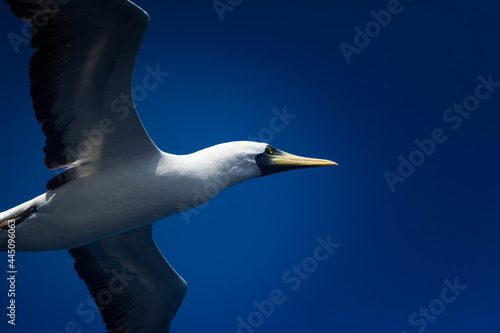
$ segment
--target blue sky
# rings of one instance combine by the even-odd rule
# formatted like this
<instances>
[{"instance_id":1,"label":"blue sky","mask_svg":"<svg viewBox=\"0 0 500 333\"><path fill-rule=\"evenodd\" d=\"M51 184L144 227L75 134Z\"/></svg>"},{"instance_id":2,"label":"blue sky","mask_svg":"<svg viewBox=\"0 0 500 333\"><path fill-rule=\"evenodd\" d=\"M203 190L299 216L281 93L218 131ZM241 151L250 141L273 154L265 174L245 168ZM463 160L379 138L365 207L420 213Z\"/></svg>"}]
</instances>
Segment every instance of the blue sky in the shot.
<instances>
[{"instance_id":1,"label":"blue sky","mask_svg":"<svg viewBox=\"0 0 500 333\"><path fill-rule=\"evenodd\" d=\"M239 332L330 332L353 333L378 332L457 332L494 333L500 330L499 204L500 160L498 129L500 122L500 86L498 3L490 0L475 4L468 1L303 1L233 1L234 7L219 16L211 1L137 1L150 15L152 21L138 60L134 83L138 93L149 67L171 73L138 102L138 111L150 135L162 150L182 155L222 142L262 137L278 148L299 155L337 160L339 167L295 171L257 179L228 189L195 214L173 217L155 224L154 236L166 258L188 283L188 294L172 325L172 332L234 333ZM44 137L31 109L27 71L31 48L22 43L16 53L6 36L10 31L21 35L23 25L3 3L0 15L1 83L0 210L5 210L41 193L54 172L44 169L42 152ZM73 270L73 261L65 251L17 254L17 325L6 328L5 314L0 315L1 332L97 332L105 330L100 318L79 314L77 308L90 309L86 287ZM285 110L290 116L279 130L271 130L276 114ZM336 244L331 253L317 251L319 239ZM0 303L4 309L8 287L3 277L0 284ZM7 267L7 256L0 256L0 267ZM276 301L273 311L265 308L271 299Z\"/></svg>"}]
</instances>

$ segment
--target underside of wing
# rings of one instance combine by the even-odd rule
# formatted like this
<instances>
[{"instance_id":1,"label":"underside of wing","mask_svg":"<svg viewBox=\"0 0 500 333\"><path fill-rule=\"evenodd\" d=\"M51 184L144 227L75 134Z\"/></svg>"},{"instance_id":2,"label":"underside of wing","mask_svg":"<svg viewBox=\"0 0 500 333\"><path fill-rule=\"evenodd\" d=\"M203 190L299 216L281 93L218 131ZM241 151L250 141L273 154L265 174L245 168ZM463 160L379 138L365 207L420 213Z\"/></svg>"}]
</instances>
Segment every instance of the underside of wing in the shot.
<instances>
[{"instance_id":1,"label":"underside of wing","mask_svg":"<svg viewBox=\"0 0 500 333\"><path fill-rule=\"evenodd\" d=\"M149 23L149 16L141 9L129 1L123 0L76 0L64 1L42 0L6 0L11 6L11 10L19 17L32 22L32 47L36 49L30 61L31 94L37 120L43 124L42 129L47 138L44 150L46 156L45 163L51 169L69 165L77 161L81 164L93 164L95 168L158 151L149 137L137 115L131 95L132 77L138 51Z\"/></svg>"},{"instance_id":2,"label":"underside of wing","mask_svg":"<svg viewBox=\"0 0 500 333\"><path fill-rule=\"evenodd\" d=\"M84 246L68 250L75 261L75 268L80 278L84 280L98 307L109 332L120 333L148 332L163 333L169 332L171 322L181 304L186 292L186 283L170 266L156 246L152 238L152 225L140 228Z\"/></svg>"}]
</instances>

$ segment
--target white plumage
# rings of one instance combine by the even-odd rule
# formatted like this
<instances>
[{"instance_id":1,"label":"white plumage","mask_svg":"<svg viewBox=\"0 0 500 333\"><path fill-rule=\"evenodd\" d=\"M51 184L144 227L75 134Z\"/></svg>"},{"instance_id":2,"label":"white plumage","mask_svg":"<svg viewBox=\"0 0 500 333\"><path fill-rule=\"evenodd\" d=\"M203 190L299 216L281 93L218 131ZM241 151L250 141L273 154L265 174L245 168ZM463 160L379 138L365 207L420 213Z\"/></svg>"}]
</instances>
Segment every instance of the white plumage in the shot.
<instances>
[{"instance_id":1,"label":"white plumage","mask_svg":"<svg viewBox=\"0 0 500 333\"><path fill-rule=\"evenodd\" d=\"M160 151L149 137L138 117L131 96L132 77L137 53L149 23L148 14L127 0L71 0L57 7L51 6L51 0L6 0L15 14L24 19L34 21L32 44L36 50L30 62L31 94L36 116L46 136L45 163L49 168L69 167L48 182L46 193L0 214L0 249L7 249L7 229L14 223L16 227L16 251L42 251L68 249L75 260L75 268L98 304L109 332L168 332L173 318L186 292L186 282L169 266L152 239L152 223L204 203L226 188L250 179L283 171L337 164L327 160L309 159L288 154L263 143L242 141L221 144L187 155L173 155ZM131 279L110 302L99 304L99 293L116 280L116 272L128 273ZM35 25L41 15L50 18L42 26ZM208 189L210 194L201 199L195 195Z\"/></svg>"},{"instance_id":2,"label":"white plumage","mask_svg":"<svg viewBox=\"0 0 500 333\"><path fill-rule=\"evenodd\" d=\"M94 241L151 223L204 203L193 198L195 193L205 191L206 184L210 184L210 196L215 191L219 192L228 187L249 179L260 176L260 171L255 162L255 156L264 151L267 144L250 142L232 142L214 146L189 155L175 155L159 152L133 160L128 163L102 169L87 176L75 179L26 203L0 214L0 222L17 216L30 207L36 207L36 211L25 218L16 228L17 241L16 246L17 251L45 251L66 249L84 245Z\"/></svg>"}]
</instances>

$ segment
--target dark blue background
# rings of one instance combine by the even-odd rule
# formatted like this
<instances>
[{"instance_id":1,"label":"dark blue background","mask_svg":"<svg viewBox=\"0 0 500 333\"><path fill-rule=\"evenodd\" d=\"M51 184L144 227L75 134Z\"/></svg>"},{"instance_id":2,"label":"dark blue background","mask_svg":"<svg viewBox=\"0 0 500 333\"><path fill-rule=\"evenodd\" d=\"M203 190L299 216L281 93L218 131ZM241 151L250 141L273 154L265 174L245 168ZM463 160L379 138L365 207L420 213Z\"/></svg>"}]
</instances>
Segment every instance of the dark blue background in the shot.
<instances>
[{"instance_id":1,"label":"dark blue background","mask_svg":"<svg viewBox=\"0 0 500 333\"><path fill-rule=\"evenodd\" d=\"M374 27L371 12L387 9L388 1L243 1L220 19L211 1L137 1L153 19L137 63L134 85L140 87L148 66L170 72L169 76L138 105L139 114L160 149L182 155L222 142L247 139L270 127L274 108L296 115L282 131L272 133L272 145L298 155L334 159L340 166L291 172L254 180L228 189L187 221L180 215L155 224L155 238L167 259L188 282L188 294L173 323L172 332L237 333L237 317L248 318L256 309L252 302L269 299L272 289L282 289L286 298L253 332L338 332L345 333L392 332L451 332L500 333L499 167L500 87L454 130L443 118L445 111L474 93L480 76L500 81L499 3L493 2L403 0L387 26L373 31L371 41L347 62L339 46L343 42L354 45L355 28ZM55 174L43 168L43 135L34 117L29 96L28 63L32 50L25 44L15 53L6 36L10 32L21 34L22 24L3 3L0 16L1 82L0 210L6 210L43 192L46 181ZM18 253L17 326L6 330L6 273L0 272L1 332L63 332L75 322L75 332L99 332L105 329L99 317L80 316L75 309L90 296L72 268L74 262L65 251L46 253ZM418 148L413 141L428 139L435 128L442 128L447 138L392 192L383 174L388 171L397 174L400 154L406 160ZM292 291L281 275L314 253L317 237L328 238L341 245ZM439 309L445 279L468 287L452 302ZM431 304L438 313L432 321L417 315L418 324L411 325L408 317ZM7 266L7 257L2 254L0 267Z\"/></svg>"}]
</instances>

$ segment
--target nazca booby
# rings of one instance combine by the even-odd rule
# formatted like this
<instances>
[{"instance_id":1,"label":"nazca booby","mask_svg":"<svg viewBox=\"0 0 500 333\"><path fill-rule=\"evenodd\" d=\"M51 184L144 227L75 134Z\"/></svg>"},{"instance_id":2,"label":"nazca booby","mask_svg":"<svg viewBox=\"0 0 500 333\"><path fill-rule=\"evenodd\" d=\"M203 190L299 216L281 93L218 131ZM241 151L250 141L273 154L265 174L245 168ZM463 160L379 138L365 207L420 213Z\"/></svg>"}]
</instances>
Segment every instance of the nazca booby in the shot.
<instances>
[{"instance_id":1,"label":"nazca booby","mask_svg":"<svg viewBox=\"0 0 500 333\"><path fill-rule=\"evenodd\" d=\"M32 47L36 49L30 61L31 95L36 116L47 138L44 150L48 169L67 168L47 183L47 192L33 199L0 214L0 250L8 249L8 229L16 227L15 251L43 251L67 249L75 261L75 268L96 301L99 292L114 278L112 272L125 270L136 277L110 303L98 305L109 332L169 332L171 322L185 295L186 283L165 260L152 238L152 223L203 203L193 198L195 188L202 188L207 184L216 184L217 191L253 178L294 169L336 165L333 161L299 157L284 152L264 143L243 141L224 143L187 155L175 155L162 152L151 140L138 117L131 96L132 79L137 53L149 23L149 16L141 8L126 0L22 0L6 0L15 14L22 19L32 21ZM126 107L116 108L116 101L126 99Z\"/></svg>"}]
</instances>

